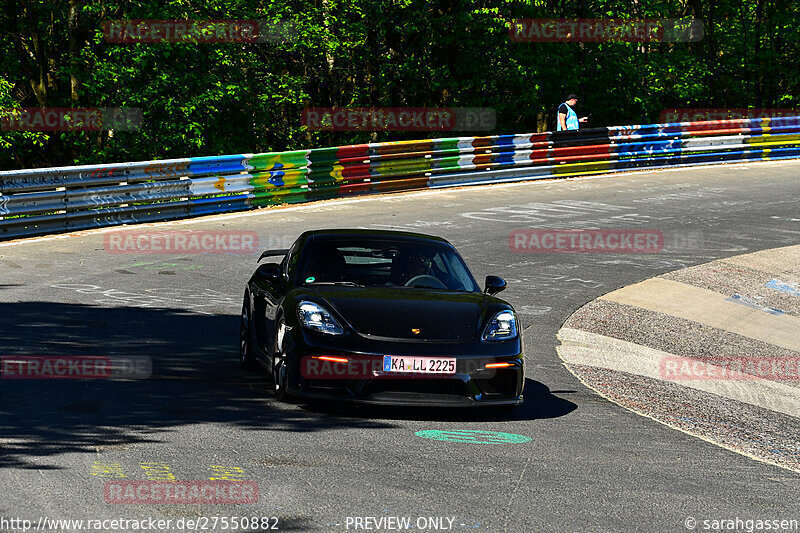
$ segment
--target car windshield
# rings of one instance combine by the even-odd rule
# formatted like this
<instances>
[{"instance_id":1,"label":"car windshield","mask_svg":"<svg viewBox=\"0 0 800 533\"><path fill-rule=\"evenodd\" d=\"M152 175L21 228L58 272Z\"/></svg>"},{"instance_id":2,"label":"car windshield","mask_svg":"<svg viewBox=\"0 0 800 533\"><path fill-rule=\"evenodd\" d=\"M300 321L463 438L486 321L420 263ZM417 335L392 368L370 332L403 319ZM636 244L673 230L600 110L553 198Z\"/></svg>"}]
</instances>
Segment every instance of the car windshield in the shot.
<instances>
[{"instance_id":1,"label":"car windshield","mask_svg":"<svg viewBox=\"0 0 800 533\"><path fill-rule=\"evenodd\" d=\"M439 289L466 292L481 292L464 262L449 246L435 242L411 242L403 240L363 240L350 238L338 240L328 239L312 243L305 250L299 279L306 284L337 284L348 285Z\"/></svg>"}]
</instances>

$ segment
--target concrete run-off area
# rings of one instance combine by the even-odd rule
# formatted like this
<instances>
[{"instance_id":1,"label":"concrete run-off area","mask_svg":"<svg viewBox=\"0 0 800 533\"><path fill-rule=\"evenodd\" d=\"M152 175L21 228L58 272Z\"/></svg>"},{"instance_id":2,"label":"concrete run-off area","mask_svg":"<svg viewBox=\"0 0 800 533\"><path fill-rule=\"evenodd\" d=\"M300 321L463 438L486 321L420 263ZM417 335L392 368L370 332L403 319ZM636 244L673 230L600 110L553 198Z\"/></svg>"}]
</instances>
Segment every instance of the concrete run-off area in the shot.
<instances>
[{"instance_id":1,"label":"concrete run-off area","mask_svg":"<svg viewBox=\"0 0 800 533\"><path fill-rule=\"evenodd\" d=\"M558 336L562 344L557 349L568 369L601 395L633 411L745 455L800 472L800 290L800 246L790 246L727 258L664 274L608 293L580 308L565 323Z\"/></svg>"}]
</instances>

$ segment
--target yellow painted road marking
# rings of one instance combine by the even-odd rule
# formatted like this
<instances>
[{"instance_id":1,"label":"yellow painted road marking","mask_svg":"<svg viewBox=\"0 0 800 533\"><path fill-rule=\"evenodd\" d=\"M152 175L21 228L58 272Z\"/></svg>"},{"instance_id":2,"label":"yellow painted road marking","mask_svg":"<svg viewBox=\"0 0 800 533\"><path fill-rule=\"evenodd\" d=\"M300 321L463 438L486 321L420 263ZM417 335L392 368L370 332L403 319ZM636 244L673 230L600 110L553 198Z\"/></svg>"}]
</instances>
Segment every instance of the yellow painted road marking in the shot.
<instances>
[{"instance_id":1,"label":"yellow painted road marking","mask_svg":"<svg viewBox=\"0 0 800 533\"><path fill-rule=\"evenodd\" d=\"M90 473L91 475L106 478L125 478L126 476L123 472L121 464L114 462L94 461Z\"/></svg>"},{"instance_id":2,"label":"yellow painted road marking","mask_svg":"<svg viewBox=\"0 0 800 533\"><path fill-rule=\"evenodd\" d=\"M210 467L213 472L213 476L208 479L213 480L243 481L244 472L242 468L238 467L232 467L217 465L213 465Z\"/></svg>"},{"instance_id":3,"label":"yellow painted road marking","mask_svg":"<svg viewBox=\"0 0 800 533\"><path fill-rule=\"evenodd\" d=\"M171 471L170 467L167 463L161 462L143 462L138 464L144 472L148 480L157 481L176 481L177 479ZM121 463L116 462L94 461L90 471L90 475L106 478L126 478ZM221 465L210 465L210 469L212 473L210 480L245 481L244 475L244 471L241 467Z\"/></svg>"},{"instance_id":4,"label":"yellow painted road marking","mask_svg":"<svg viewBox=\"0 0 800 533\"><path fill-rule=\"evenodd\" d=\"M169 465L162 462L149 462L145 463L139 463L139 466L144 469L148 480L159 481L174 481L176 480L175 476L171 473Z\"/></svg>"}]
</instances>

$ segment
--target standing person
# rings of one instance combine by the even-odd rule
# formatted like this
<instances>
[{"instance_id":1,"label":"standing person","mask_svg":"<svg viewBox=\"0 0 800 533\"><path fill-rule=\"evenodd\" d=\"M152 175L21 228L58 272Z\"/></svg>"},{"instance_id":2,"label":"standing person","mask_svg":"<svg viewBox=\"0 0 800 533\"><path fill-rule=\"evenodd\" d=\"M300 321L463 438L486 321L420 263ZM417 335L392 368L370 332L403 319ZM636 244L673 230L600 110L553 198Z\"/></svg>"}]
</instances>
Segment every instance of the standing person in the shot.
<instances>
[{"instance_id":1,"label":"standing person","mask_svg":"<svg viewBox=\"0 0 800 533\"><path fill-rule=\"evenodd\" d=\"M557 114L557 131L570 130L578 130L581 123L587 122L588 117L582 117L578 119L577 115L573 108L578 103L578 97L574 94L569 94L566 101L559 106Z\"/></svg>"}]
</instances>

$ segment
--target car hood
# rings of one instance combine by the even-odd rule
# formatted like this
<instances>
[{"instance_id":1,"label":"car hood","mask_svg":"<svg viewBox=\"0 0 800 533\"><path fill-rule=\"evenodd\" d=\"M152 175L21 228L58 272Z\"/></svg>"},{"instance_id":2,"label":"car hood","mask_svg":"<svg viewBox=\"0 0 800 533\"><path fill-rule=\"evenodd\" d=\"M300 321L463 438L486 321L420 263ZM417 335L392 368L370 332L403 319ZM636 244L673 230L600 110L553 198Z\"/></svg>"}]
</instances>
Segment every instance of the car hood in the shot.
<instances>
[{"instance_id":1,"label":"car hood","mask_svg":"<svg viewBox=\"0 0 800 533\"><path fill-rule=\"evenodd\" d=\"M322 300L320 304L332 307L332 311L338 314L358 333L365 336L398 340L441 341L467 341L475 338L481 334L480 328L487 313L487 297L481 293L471 293L419 288L371 288L336 286L315 286L314 290Z\"/></svg>"}]
</instances>

